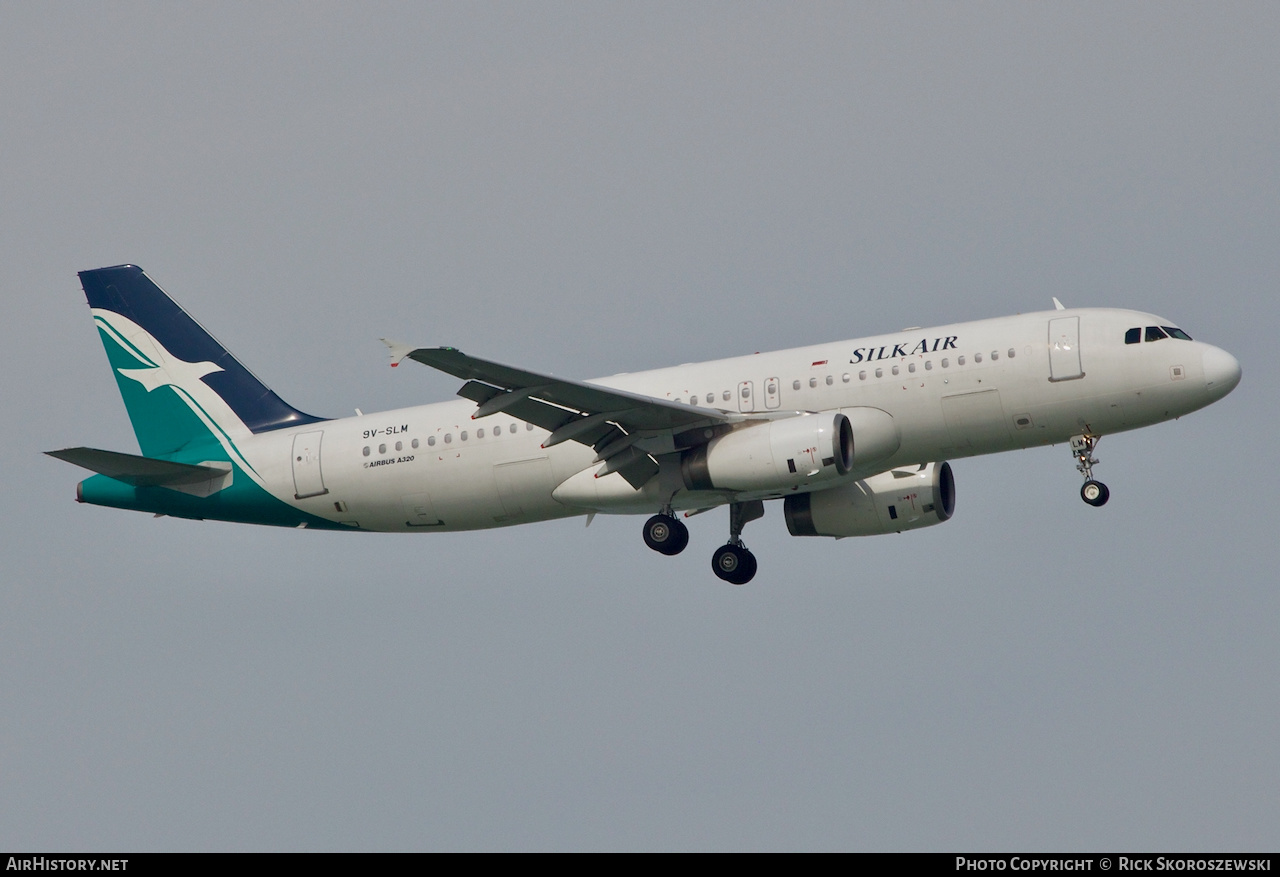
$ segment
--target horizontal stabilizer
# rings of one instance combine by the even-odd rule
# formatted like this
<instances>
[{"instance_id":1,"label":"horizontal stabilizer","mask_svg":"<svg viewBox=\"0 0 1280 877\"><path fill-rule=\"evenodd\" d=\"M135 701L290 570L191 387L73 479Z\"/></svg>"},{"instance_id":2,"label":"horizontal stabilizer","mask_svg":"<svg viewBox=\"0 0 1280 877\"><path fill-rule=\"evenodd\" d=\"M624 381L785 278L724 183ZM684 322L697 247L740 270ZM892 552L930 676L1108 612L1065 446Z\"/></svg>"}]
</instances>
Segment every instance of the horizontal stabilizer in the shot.
<instances>
[{"instance_id":1,"label":"horizontal stabilizer","mask_svg":"<svg viewBox=\"0 0 1280 877\"><path fill-rule=\"evenodd\" d=\"M180 463L123 453L83 447L44 452L48 455L74 464L130 485L138 487L189 485L221 478L228 474L229 468Z\"/></svg>"}]
</instances>

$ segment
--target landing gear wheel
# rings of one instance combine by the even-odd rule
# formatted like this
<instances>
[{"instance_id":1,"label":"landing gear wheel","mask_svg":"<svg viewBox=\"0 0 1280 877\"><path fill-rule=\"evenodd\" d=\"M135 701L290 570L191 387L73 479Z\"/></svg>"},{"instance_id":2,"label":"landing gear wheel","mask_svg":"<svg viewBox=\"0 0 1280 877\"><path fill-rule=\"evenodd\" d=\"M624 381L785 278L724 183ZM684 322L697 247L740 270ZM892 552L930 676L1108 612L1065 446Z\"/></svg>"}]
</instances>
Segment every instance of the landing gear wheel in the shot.
<instances>
[{"instance_id":1,"label":"landing gear wheel","mask_svg":"<svg viewBox=\"0 0 1280 877\"><path fill-rule=\"evenodd\" d=\"M757 562L753 554L742 545L726 544L716 551L713 556L712 563L715 574L721 579L735 585L743 585L750 581L754 576L757 570Z\"/></svg>"},{"instance_id":2,"label":"landing gear wheel","mask_svg":"<svg viewBox=\"0 0 1280 877\"><path fill-rule=\"evenodd\" d=\"M645 543L648 547L665 555L673 556L683 551L689 542L689 529L679 520L667 514L658 514L650 518L644 525L643 536Z\"/></svg>"},{"instance_id":3,"label":"landing gear wheel","mask_svg":"<svg viewBox=\"0 0 1280 877\"><path fill-rule=\"evenodd\" d=\"M1100 462L1093 456L1093 451L1101 437L1093 434L1083 434L1070 437L1071 450L1077 461L1077 469L1085 478L1081 491L1081 497L1089 506L1100 507L1109 500L1109 489L1102 483L1093 478L1093 467Z\"/></svg>"},{"instance_id":4,"label":"landing gear wheel","mask_svg":"<svg viewBox=\"0 0 1280 877\"><path fill-rule=\"evenodd\" d=\"M1109 498L1109 490L1106 485L1098 481L1092 480L1088 480L1083 485L1081 489L1081 497L1088 504L1095 507L1099 507L1105 504Z\"/></svg>"}]
</instances>

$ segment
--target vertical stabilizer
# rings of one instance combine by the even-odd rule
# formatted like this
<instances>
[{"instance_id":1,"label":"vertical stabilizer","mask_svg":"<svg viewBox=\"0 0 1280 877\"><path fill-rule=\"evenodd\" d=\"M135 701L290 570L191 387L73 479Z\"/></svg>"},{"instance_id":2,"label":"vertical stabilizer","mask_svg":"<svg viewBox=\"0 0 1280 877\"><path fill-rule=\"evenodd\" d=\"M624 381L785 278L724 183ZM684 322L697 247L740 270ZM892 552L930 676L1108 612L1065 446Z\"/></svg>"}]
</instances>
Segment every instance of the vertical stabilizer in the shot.
<instances>
[{"instance_id":1,"label":"vertical stabilizer","mask_svg":"<svg viewBox=\"0 0 1280 877\"><path fill-rule=\"evenodd\" d=\"M146 456L168 455L190 445L245 437L252 433L316 422L320 419L294 409L261 382L135 265L123 265L80 272L79 276L141 449Z\"/></svg>"}]
</instances>

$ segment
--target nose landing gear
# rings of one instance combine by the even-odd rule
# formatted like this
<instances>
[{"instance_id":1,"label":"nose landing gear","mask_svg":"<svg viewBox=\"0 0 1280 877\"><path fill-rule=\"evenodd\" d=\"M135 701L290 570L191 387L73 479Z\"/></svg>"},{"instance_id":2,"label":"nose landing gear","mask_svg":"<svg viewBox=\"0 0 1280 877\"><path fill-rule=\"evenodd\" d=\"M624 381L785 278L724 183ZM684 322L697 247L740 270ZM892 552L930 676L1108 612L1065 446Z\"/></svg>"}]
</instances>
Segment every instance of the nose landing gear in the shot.
<instances>
[{"instance_id":1,"label":"nose landing gear","mask_svg":"<svg viewBox=\"0 0 1280 877\"><path fill-rule=\"evenodd\" d=\"M1072 453L1077 458L1077 470L1086 478L1081 490L1081 497L1088 504L1095 507L1100 507L1108 501L1110 493L1106 485L1094 479L1092 469L1100 461L1093 457L1093 451L1101 437L1087 434L1072 437L1070 441Z\"/></svg>"}]
</instances>

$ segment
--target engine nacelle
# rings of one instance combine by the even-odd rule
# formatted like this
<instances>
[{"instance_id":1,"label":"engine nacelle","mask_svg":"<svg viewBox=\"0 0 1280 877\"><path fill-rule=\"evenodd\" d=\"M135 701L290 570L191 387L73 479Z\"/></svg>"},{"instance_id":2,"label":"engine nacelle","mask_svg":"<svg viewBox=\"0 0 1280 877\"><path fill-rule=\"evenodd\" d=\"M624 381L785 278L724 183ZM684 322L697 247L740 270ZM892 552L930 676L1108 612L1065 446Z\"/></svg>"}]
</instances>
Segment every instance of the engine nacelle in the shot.
<instances>
[{"instance_id":1,"label":"engine nacelle","mask_svg":"<svg viewBox=\"0 0 1280 877\"><path fill-rule=\"evenodd\" d=\"M842 537L885 534L929 526L949 520L955 509L955 484L949 463L943 462L916 468L895 469L841 486L815 492L788 496L784 504L784 513L789 532L794 536L819 536Z\"/></svg>"},{"instance_id":2,"label":"engine nacelle","mask_svg":"<svg viewBox=\"0 0 1280 877\"><path fill-rule=\"evenodd\" d=\"M900 431L892 416L883 410L869 407L839 408L840 413L848 417L854 434L854 467L865 472L865 467L876 464L889 458L899 449L901 441Z\"/></svg>"},{"instance_id":3,"label":"engine nacelle","mask_svg":"<svg viewBox=\"0 0 1280 877\"><path fill-rule=\"evenodd\" d=\"M847 417L839 413L828 413L801 415L754 425L730 432L686 453L680 464L685 486L691 490L726 490L747 491L783 489L835 481L850 471L854 458L853 432Z\"/></svg>"}]
</instances>

